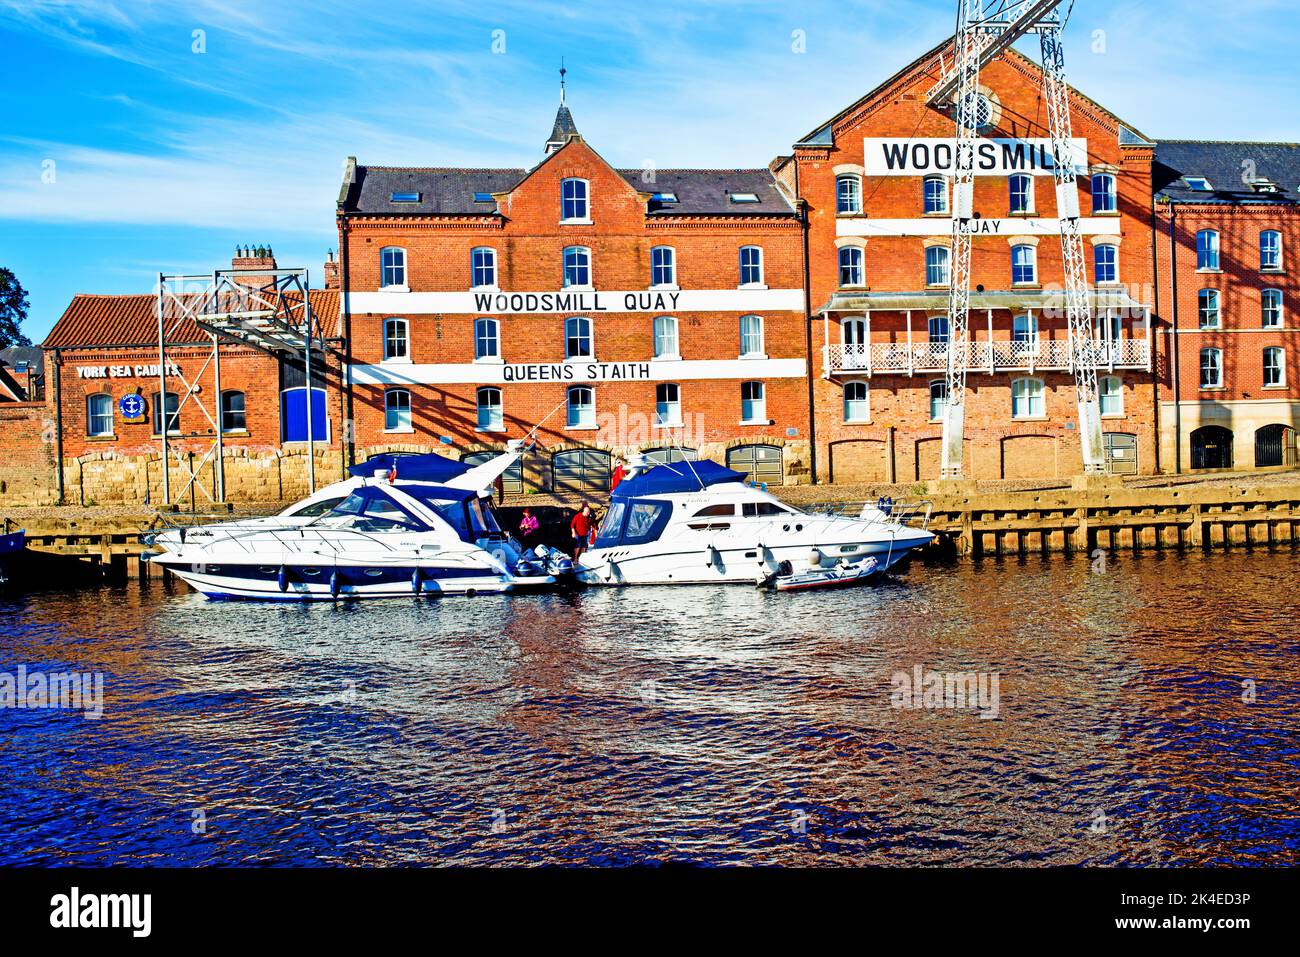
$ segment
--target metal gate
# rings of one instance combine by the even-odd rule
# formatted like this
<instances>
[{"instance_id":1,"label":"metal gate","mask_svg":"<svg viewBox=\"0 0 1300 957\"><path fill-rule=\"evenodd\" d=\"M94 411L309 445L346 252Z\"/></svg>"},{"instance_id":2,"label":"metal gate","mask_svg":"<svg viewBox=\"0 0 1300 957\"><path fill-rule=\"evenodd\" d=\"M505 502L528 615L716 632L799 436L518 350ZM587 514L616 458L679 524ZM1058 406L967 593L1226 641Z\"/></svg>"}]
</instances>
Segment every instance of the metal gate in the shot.
<instances>
[{"instance_id":1,"label":"metal gate","mask_svg":"<svg viewBox=\"0 0 1300 957\"><path fill-rule=\"evenodd\" d=\"M1136 435L1125 433L1104 433L1105 464L1108 474L1123 475L1138 474L1138 447Z\"/></svg>"},{"instance_id":2,"label":"metal gate","mask_svg":"<svg viewBox=\"0 0 1300 957\"><path fill-rule=\"evenodd\" d=\"M524 489L522 457L504 471L501 477L503 485L503 489L506 494L523 494ZM497 457L502 453L490 451L483 451L464 455L462 461L466 464L473 466L483 464Z\"/></svg>"},{"instance_id":3,"label":"metal gate","mask_svg":"<svg viewBox=\"0 0 1300 957\"><path fill-rule=\"evenodd\" d=\"M1255 467L1290 466L1296 464L1295 430L1282 424L1273 424L1258 429L1255 434Z\"/></svg>"},{"instance_id":4,"label":"metal gate","mask_svg":"<svg viewBox=\"0 0 1300 957\"><path fill-rule=\"evenodd\" d=\"M552 490L556 492L578 492L582 493L605 492L609 490L612 470L610 454L596 449L575 449L555 453L552 459Z\"/></svg>"},{"instance_id":5,"label":"metal gate","mask_svg":"<svg viewBox=\"0 0 1300 957\"><path fill-rule=\"evenodd\" d=\"M782 451L780 447L764 445L746 445L730 449L727 454L727 465L730 469L747 474L747 478L752 482L774 485L783 485L783 468Z\"/></svg>"}]
</instances>

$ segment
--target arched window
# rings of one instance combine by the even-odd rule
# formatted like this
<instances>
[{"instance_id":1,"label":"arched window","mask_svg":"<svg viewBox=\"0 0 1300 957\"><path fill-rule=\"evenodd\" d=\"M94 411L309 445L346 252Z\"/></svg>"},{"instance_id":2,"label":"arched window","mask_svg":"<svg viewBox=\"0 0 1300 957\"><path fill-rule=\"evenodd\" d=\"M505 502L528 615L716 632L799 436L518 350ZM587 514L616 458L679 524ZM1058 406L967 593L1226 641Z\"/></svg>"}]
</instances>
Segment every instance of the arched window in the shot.
<instances>
[{"instance_id":1,"label":"arched window","mask_svg":"<svg viewBox=\"0 0 1300 957\"><path fill-rule=\"evenodd\" d=\"M929 382L930 421L939 421L943 419L948 402L948 385L946 379L940 379Z\"/></svg>"},{"instance_id":2,"label":"arched window","mask_svg":"<svg viewBox=\"0 0 1300 957\"><path fill-rule=\"evenodd\" d=\"M591 275L591 256L590 251L587 247L575 246L565 248L563 255L564 270L563 283L564 287L590 288L592 284Z\"/></svg>"},{"instance_id":3,"label":"arched window","mask_svg":"<svg viewBox=\"0 0 1300 957\"><path fill-rule=\"evenodd\" d=\"M481 387L476 390L477 420L477 429L484 431L504 431L502 393L500 389L495 387Z\"/></svg>"},{"instance_id":4,"label":"arched window","mask_svg":"<svg viewBox=\"0 0 1300 957\"><path fill-rule=\"evenodd\" d=\"M763 256L761 246L742 246L739 250L739 278L741 286L760 286L763 282Z\"/></svg>"},{"instance_id":5,"label":"arched window","mask_svg":"<svg viewBox=\"0 0 1300 957\"><path fill-rule=\"evenodd\" d=\"M836 178L837 202L837 214L844 215L862 213L862 182L861 177L855 174L842 174Z\"/></svg>"},{"instance_id":6,"label":"arched window","mask_svg":"<svg viewBox=\"0 0 1300 957\"><path fill-rule=\"evenodd\" d=\"M1280 271L1282 267L1282 240L1281 233L1276 230L1265 230L1260 233L1260 269L1266 271Z\"/></svg>"},{"instance_id":7,"label":"arched window","mask_svg":"<svg viewBox=\"0 0 1300 957\"><path fill-rule=\"evenodd\" d=\"M397 318L389 318L383 322L383 357L384 361L409 359L409 352L408 322L404 319Z\"/></svg>"},{"instance_id":8,"label":"arched window","mask_svg":"<svg viewBox=\"0 0 1300 957\"><path fill-rule=\"evenodd\" d=\"M678 335L678 322L676 318L671 316L659 316L653 320L654 357L658 359L675 359L680 357Z\"/></svg>"},{"instance_id":9,"label":"arched window","mask_svg":"<svg viewBox=\"0 0 1300 957\"><path fill-rule=\"evenodd\" d=\"M764 383L757 381L741 382L742 424L767 424Z\"/></svg>"},{"instance_id":10,"label":"arched window","mask_svg":"<svg viewBox=\"0 0 1300 957\"><path fill-rule=\"evenodd\" d=\"M94 437L102 437L114 435L113 410L113 401L111 395L101 393L89 395L87 399L87 418L86 435Z\"/></svg>"},{"instance_id":11,"label":"arched window","mask_svg":"<svg viewBox=\"0 0 1300 957\"><path fill-rule=\"evenodd\" d=\"M676 287L677 281L675 259L675 248L667 246L656 246L651 251L651 287Z\"/></svg>"},{"instance_id":12,"label":"arched window","mask_svg":"<svg viewBox=\"0 0 1300 957\"><path fill-rule=\"evenodd\" d=\"M471 257L471 288L497 288L497 278L496 250L488 247L479 247L472 250Z\"/></svg>"},{"instance_id":13,"label":"arched window","mask_svg":"<svg viewBox=\"0 0 1300 957\"><path fill-rule=\"evenodd\" d=\"M740 357L761 357L765 354L763 320L761 316L755 315L748 315L740 317Z\"/></svg>"},{"instance_id":14,"label":"arched window","mask_svg":"<svg viewBox=\"0 0 1300 957\"><path fill-rule=\"evenodd\" d=\"M562 222L589 222L589 186L586 180L578 178L567 178L562 180Z\"/></svg>"},{"instance_id":15,"label":"arched window","mask_svg":"<svg viewBox=\"0 0 1300 957\"><path fill-rule=\"evenodd\" d=\"M863 250L856 246L844 246L839 249L839 283L840 287L851 286L860 286L864 284L863 271Z\"/></svg>"},{"instance_id":16,"label":"arched window","mask_svg":"<svg viewBox=\"0 0 1300 957\"><path fill-rule=\"evenodd\" d=\"M844 415L844 421L848 423L869 421L868 385L865 381L858 380L845 383L843 399Z\"/></svg>"},{"instance_id":17,"label":"arched window","mask_svg":"<svg viewBox=\"0 0 1300 957\"><path fill-rule=\"evenodd\" d=\"M168 433L180 432L179 395L168 392L165 396L164 402L160 403L158 393L153 393L151 405L153 410L153 435L161 435L163 416L162 404L165 404L165 412L167 420L166 428Z\"/></svg>"},{"instance_id":18,"label":"arched window","mask_svg":"<svg viewBox=\"0 0 1300 957\"><path fill-rule=\"evenodd\" d=\"M674 383L661 383L656 386L656 399L655 424L661 426L676 426L682 424L679 386Z\"/></svg>"},{"instance_id":19,"label":"arched window","mask_svg":"<svg viewBox=\"0 0 1300 957\"><path fill-rule=\"evenodd\" d=\"M1031 212L1033 208L1033 178L1024 174L1014 174L1009 177L1009 211L1013 214L1022 214Z\"/></svg>"},{"instance_id":20,"label":"arched window","mask_svg":"<svg viewBox=\"0 0 1300 957\"><path fill-rule=\"evenodd\" d=\"M1122 380L1115 376L1102 376L1098 383L1100 413L1104 416L1123 416L1123 401Z\"/></svg>"},{"instance_id":21,"label":"arched window","mask_svg":"<svg viewBox=\"0 0 1300 957\"><path fill-rule=\"evenodd\" d=\"M948 286L950 281L950 249L945 246L931 246L925 249L925 281L928 286Z\"/></svg>"},{"instance_id":22,"label":"arched window","mask_svg":"<svg viewBox=\"0 0 1300 957\"><path fill-rule=\"evenodd\" d=\"M572 428L594 428L596 424L596 419L594 399L594 389L588 386L575 386L569 388L566 393L567 407L567 427Z\"/></svg>"},{"instance_id":23,"label":"arched window","mask_svg":"<svg viewBox=\"0 0 1300 957\"><path fill-rule=\"evenodd\" d=\"M1045 416L1044 385L1042 379L1032 378L1023 378L1012 381L1012 417L1016 419L1031 418L1039 418Z\"/></svg>"},{"instance_id":24,"label":"arched window","mask_svg":"<svg viewBox=\"0 0 1300 957\"><path fill-rule=\"evenodd\" d=\"M1112 243L1100 243L1094 246L1094 280L1098 285L1118 282L1118 248Z\"/></svg>"},{"instance_id":25,"label":"arched window","mask_svg":"<svg viewBox=\"0 0 1300 957\"><path fill-rule=\"evenodd\" d=\"M1038 330L1037 317L1027 314L1013 316L1013 342L1022 343L1031 343L1036 341Z\"/></svg>"},{"instance_id":26,"label":"arched window","mask_svg":"<svg viewBox=\"0 0 1300 957\"><path fill-rule=\"evenodd\" d=\"M386 247L381 250L381 287L387 288L394 287L403 287L407 286L406 267L406 250L399 247Z\"/></svg>"},{"instance_id":27,"label":"arched window","mask_svg":"<svg viewBox=\"0 0 1300 957\"><path fill-rule=\"evenodd\" d=\"M1202 348L1200 352L1200 387L1205 389L1222 387L1222 351L1217 348Z\"/></svg>"},{"instance_id":28,"label":"arched window","mask_svg":"<svg viewBox=\"0 0 1300 957\"><path fill-rule=\"evenodd\" d=\"M475 320L475 359L487 361L499 360L501 356L500 348L499 323L495 318L486 317Z\"/></svg>"},{"instance_id":29,"label":"arched window","mask_svg":"<svg viewBox=\"0 0 1300 957\"><path fill-rule=\"evenodd\" d=\"M385 410L385 431L392 432L412 432L411 401L410 392L405 389L393 388L386 390L384 394Z\"/></svg>"},{"instance_id":30,"label":"arched window","mask_svg":"<svg viewBox=\"0 0 1300 957\"><path fill-rule=\"evenodd\" d=\"M936 315L928 318L927 324L928 330L928 338L931 343L947 343L949 338L949 317L946 315Z\"/></svg>"},{"instance_id":31,"label":"arched window","mask_svg":"<svg viewBox=\"0 0 1300 957\"><path fill-rule=\"evenodd\" d=\"M1264 289L1261 293L1261 327L1266 328L1281 328L1283 324L1283 297L1280 289Z\"/></svg>"},{"instance_id":32,"label":"arched window","mask_svg":"<svg viewBox=\"0 0 1300 957\"><path fill-rule=\"evenodd\" d=\"M220 413L222 433L243 432L247 431L246 418L246 398L244 392L235 390L222 391Z\"/></svg>"},{"instance_id":33,"label":"arched window","mask_svg":"<svg viewBox=\"0 0 1300 957\"><path fill-rule=\"evenodd\" d=\"M1220 237L1217 231L1210 229L1204 229L1197 232L1197 268L1201 270L1218 270L1220 266Z\"/></svg>"},{"instance_id":34,"label":"arched window","mask_svg":"<svg viewBox=\"0 0 1300 957\"><path fill-rule=\"evenodd\" d=\"M1113 213L1117 211L1116 179L1114 175L1107 173L1093 174L1091 183L1093 208L1094 214L1103 213Z\"/></svg>"},{"instance_id":35,"label":"arched window","mask_svg":"<svg viewBox=\"0 0 1300 957\"><path fill-rule=\"evenodd\" d=\"M942 176L927 176L923 182L923 209L925 214L946 214L948 210L948 190L946 178Z\"/></svg>"},{"instance_id":36,"label":"arched window","mask_svg":"<svg viewBox=\"0 0 1300 957\"><path fill-rule=\"evenodd\" d=\"M1285 373L1285 353L1282 347L1266 347L1263 351L1263 386L1268 387L1280 387L1285 385L1286 378Z\"/></svg>"},{"instance_id":37,"label":"arched window","mask_svg":"<svg viewBox=\"0 0 1300 957\"><path fill-rule=\"evenodd\" d=\"M593 357L592 322L591 318L578 316L565 319L565 336L566 350L565 354L567 359L589 359Z\"/></svg>"},{"instance_id":38,"label":"arched window","mask_svg":"<svg viewBox=\"0 0 1300 957\"><path fill-rule=\"evenodd\" d=\"M1220 426L1202 426L1190 434L1191 454L1191 468L1199 469L1231 468L1233 464L1233 453L1234 437L1232 431Z\"/></svg>"},{"instance_id":39,"label":"arched window","mask_svg":"<svg viewBox=\"0 0 1300 957\"><path fill-rule=\"evenodd\" d=\"M1220 300L1220 294L1218 290L1210 289L1202 289L1198 294L1198 323L1200 329L1214 329L1219 328L1221 323Z\"/></svg>"},{"instance_id":40,"label":"arched window","mask_svg":"<svg viewBox=\"0 0 1300 957\"><path fill-rule=\"evenodd\" d=\"M1036 247L1027 244L1012 247L1011 261L1012 265L1012 285L1031 285L1036 283Z\"/></svg>"}]
</instances>

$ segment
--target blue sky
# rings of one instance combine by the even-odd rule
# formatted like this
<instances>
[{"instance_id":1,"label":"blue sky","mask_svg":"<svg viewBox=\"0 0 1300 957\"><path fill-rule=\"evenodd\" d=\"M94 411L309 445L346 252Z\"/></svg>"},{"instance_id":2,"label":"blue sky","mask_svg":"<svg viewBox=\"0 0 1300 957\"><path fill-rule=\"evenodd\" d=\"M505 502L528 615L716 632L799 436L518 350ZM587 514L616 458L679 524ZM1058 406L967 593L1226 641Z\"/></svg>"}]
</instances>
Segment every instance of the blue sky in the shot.
<instances>
[{"instance_id":1,"label":"blue sky","mask_svg":"<svg viewBox=\"0 0 1300 957\"><path fill-rule=\"evenodd\" d=\"M952 31L954 0L826 2L511 2L246 2L242 0L0 0L0 264L14 269L32 296L27 333L39 342L75 292L148 292L157 271L206 271L227 263L236 243L272 244L282 265L307 265L317 285L325 251L335 244L333 212L345 156L376 164L523 166L536 162L554 116L560 56L569 68L569 102L579 129L616 166L759 166ZM1293 1L1239 0L1232 5L1078 0L1067 30L1067 62L1072 83L1151 136L1295 141L1299 38ZM795 30L804 31L805 53L793 52ZM494 52L494 31L504 31L504 52ZM202 30L204 52L194 52L196 30ZM1104 50L1094 50L1096 31L1104 31Z\"/></svg>"}]
</instances>

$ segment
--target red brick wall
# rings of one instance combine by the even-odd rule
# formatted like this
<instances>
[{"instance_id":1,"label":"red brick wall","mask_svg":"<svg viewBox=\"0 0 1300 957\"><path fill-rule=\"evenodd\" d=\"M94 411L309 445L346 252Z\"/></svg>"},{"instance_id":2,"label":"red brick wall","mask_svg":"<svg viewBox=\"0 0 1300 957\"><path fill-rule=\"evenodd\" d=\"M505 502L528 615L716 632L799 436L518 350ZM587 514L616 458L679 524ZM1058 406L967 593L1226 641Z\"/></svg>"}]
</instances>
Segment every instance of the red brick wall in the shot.
<instances>
[{"instance_id":1,"label":"red brick wall","mask_svg":"<svg viewBox=\"0 0 1300 957\"><path fill-rule=\"evenodd\" d=\"M1172 213L1177 275L1177 307L1179 331L1181 400L1223 401L1268 398L1300 399L1300 285L1291 258L1300 255L1300 210L1295 207L1202 205L1160 204L1156 208L1157 246L1162 287L1162 319L1172 327L1173 316L1170 223ZM1223 350L1224 388L1220 390L1199 389L1199 351L1206 346ZM1264 272L1260 270L1259 233L1270 228L1282 232L1283 272ZM1286 387L1263 389L1263 348L1277 345L1286 349ZM1220 271L1197 271L1197 232L1212 228L1220 233ZM1220 330L1200 332L1198 294L1203 289L1220 290ZM1262 329L1261 293L1266 287L1283 291L1282 330ZM1173 401L1171 378L1162 386L1161 399Z\"/></svg>"},{"instance_id":2,"label":"red brick wall","mask_svg":"<svg viewBox=\"0 0 1300 957\"><path fill-rule=\"evenodd\" d=\"M497 282L502 291L550 291L563 287L563 248L576 244L591 248L593 284L597 290L645 290L650 286L651 248L667 244L676 250L677 282L681 289L735 289L739 282L738 251L742 245L760 245L764 251L764 283L773 290L802 287L802 234L796 217L698 217L667 219L649 217L636 190L581 140L573 140L517 187L503 203L504 223L490 217L428 219L356 218L342 234L351 292L372 292L380 286L380 249L392 245L407 249L407 284L412 292L468 291L472 248L489 245L497 250ZM414 436L384 434L383 387L357 385L354 390L357 444L364 449L393 444L436 445L438 436L450 436L461 451L522 436L545 418L540 436L547 447L588 445L620 449L669 445L667 432L651 429L656 381L594 383L599 431L566 430L563 384L501 384L507 433L475 432L475 384L411 386ZM682 412L690 426L686 442L735 443L786 439L790 428L804 441L808 434L806 382L801 378L765 379L769 426L740 426L740 380L680 380ZM675 315L679 324L679 350L684 360L738 358L740 311L700 313L665 309L660 312L592 312L595 356L599 362L647 361L653 356L653 321L656 315ZM413 363L469 363L474 359L473 324L480 314L404 315L396 295L391 313L352 314L352 356L359 365L382 361L382 320L393 316L408 319ZM498 315L502 356L506 363L558 362L564 358L564 315ZM804 358L805 336L803 311L763 311L766 354L771 358ZM560 225L560 181L572 175L589 180L592 225Z\"/></svg>"},{"instance_id":3,"label":"red brick wall","mask_svg":"<svg viewBox=\"0 0 1300 957\"><path fill-rule=\"evenodd\" d=\"M3 436L3 454L0 458L0 504L19 505L52 503L56 498L54 426L52 408L48 403L0 402L0 432Z\"/></svg>"},{"instance_id":4,"label":"red brick wall","mask_svg":"<svg viewBox=\"0 0 1300 957\"><path fill-rule=\"evenodd\" d=\"M842 116L833 127L835 146L796 148L800 195L809 205L810 302L815 315L839 287L836 239L836 166L864 164L864 137L953 137L953 117L926 105L925 94L938 77L937 64L919 69ZM1054 456L1034 454L1031 471L1046 476L1075 474L1082 468L1077 431L1066 427L1077 418L1073 388L1068 374L1041 374L1047 390L1048 422L1032 425L1011 420L1010 381L1029 372L991 376L972 371L968 376L966 423L968 477L996 478L1021 472L1004 464L1006 439L1028 431L1053 436ZM929 381L939 375L881 377L872 383L871 425L844 424L842 384L851 376L821 377L822 321L815 317L812 336L819 475L826 480L832 471L835 444L868 435L882 440L894 429L893 457L899 482L917 476L915 438L939 437L941 425L929 422ZM1118 120L1076 96L1072 100L1072 135L1088 141L1090 165L1115 167L1119 212L1119 279L1134 300L1151 303L1150 149L1118 146ZM1039 74L1016 57L996 60L984 69L981 81L1000 101L1001 118L989 137L1047 137ZM927 237L869 237L864 250L865 291L925 291L924 252ZM1155 469L1153 390L1148 372L1121 371L1125 389L1124 418L1104 420L1104 431L1137 433L1142 471ZM923 176L863 177L863 212L869 219L915 219L923 217ZM1011 290L1011 247L1004 233L972 240L972 291L981 284L988 290ZM1006 177L976 177L975 209L986 217L1011 220ZM1038 281L1045 289L1062 288L1063 276L1059 237L1038 237ZM905 342L906 328L903 313L872 313L871 342ZM1052 177L1034 176L1034 217L1055 217L1056 201ZM1039 338L1067 340L1065 318L1039 317ZM989 338L985 311L971 309L971 337L979 342ZM1011 339L1012 315L994 313L993 339ZM926 341L926 311L912 315L913 341ZM1080 210L1091 216L1090 182L1079 178ZM830 343L842 342L837 316L831 317ZM1125 320L1125 335L1146 335L1139 324ZM1085 237L1088 276L1091 283L1092 243ZM936 233L946 232L950 220L936 216Z\"/></svg>"}]
</instances>

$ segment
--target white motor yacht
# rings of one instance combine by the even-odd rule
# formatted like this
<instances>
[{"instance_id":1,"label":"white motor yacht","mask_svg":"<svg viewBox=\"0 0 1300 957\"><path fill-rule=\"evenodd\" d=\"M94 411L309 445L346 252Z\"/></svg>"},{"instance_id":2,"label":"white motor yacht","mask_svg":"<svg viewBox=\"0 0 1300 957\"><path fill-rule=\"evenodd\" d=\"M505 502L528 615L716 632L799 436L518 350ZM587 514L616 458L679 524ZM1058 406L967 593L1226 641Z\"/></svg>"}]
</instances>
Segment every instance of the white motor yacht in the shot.
<instances>
[{"instance_id":1,"label":"white motor yacht","mask_svg":"<svg viewBox=\"0 0 1300 957\"><path fill-rule=\"evenodd\" d=\"M277 516L167 530L152 537L151 544L162 551L146 555L150 563L167 568L208 597L304 600L498 592L552 584L569 567L566 555L527 552L499 526L491 506L491 485L519 456L513 449L473 469L435 454L377 458L352 468L354 477L323 489Z\"/></svg>"},{"instance_id":2,"label":"white motor yacht","mask_svg":"<svg viewBox=\"0 0 1300 957\"><path fill-rule=\"evenodd\" d=\"M705 459L645 467L639 462L616 487L592 547L581 555L576 574L586 584L758 583L779 575L800 574L874 559L874 569L883 572L935 537L930 532L907 524L898 510L868 506L857 516L808 513L782 502L764 489L746 483L744 475Z\"/></svg>"}]
</instances>

